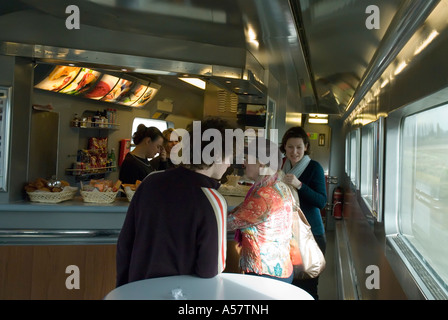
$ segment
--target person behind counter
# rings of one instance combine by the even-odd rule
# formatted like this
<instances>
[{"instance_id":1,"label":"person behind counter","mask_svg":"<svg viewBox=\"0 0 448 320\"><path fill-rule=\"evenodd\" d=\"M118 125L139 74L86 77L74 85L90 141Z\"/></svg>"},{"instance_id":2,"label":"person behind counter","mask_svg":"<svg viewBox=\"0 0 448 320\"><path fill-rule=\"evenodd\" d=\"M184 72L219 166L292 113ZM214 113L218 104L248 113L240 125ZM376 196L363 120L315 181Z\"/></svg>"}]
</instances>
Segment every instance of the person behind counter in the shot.
<instances>
[{"instance_id":1,"label":"person behind counter","mask_svg":"<svg viewBox=\"0 0 448 320\"><path fill-rule=\"evenodd\" d=\"M317 161L310 159L310 140L305 130L301 127L292 127L285 132L280 148L281 152L285 153L286 157L282 170L285 174L284 182L292 186L297 189L300 202L300 206L310 224L313 235L323 254L325 254L326 248L326 242L325 231L321 215L319 210L325 207L327 201L326 186L324 171L321 165ZM318 297L317 289L319 276L315 278L297 281L293 283L310 293L317 301Z\"/></svg>"},{"instance_id":2,"label":"person behind counter","mask_svg":"<svg viewBox=\"0 0 448 320\"><path fill-rule=\"evenodd\" d=\"M179 143L179 140L175 138L178 135L175 133L173 128L169 128L163 131L164 142L163 140L163 147L165 151L164 153L161 153L156 157L150 161L150 165L156 170L164 170L176 167L171 160L170 155L172 148Z\"/></svg>"},{"instance_id":3,"label":"person behind counter","mask_svg":"<svg viewBox=\"0 0 448 320\"><path fill-rule=\"evenodd\" d=\"M178 167L164 171L156 171L147 176L136 191L129 206L125 220L117 242L117 287L136 280L176 275L195 275L206 278L213 277L224 270L226 255L226 219L227 205L225 199L217 191L220 185L218 181L230 165L232 154L226 156L225 143L218 140L222 146L221 158L209 164L200 159L199 163L193 161L193 148L188 149L190 164L181 163ZM201 137L205 130L213 128L218 130L224 141L225 129L231 129L227 122L221 119L211 118L201 122ZM193 124L187 127L190 139L183 137L181 143L193 143ZM200 141L201 154L210 142Z\"/></svg>"},{"instance_id":4,"label":"person behind counter","mask_svg":"<svg viewBox=\"0 0 448 320\"><path fill-rule=\"evenodd\" d=\"M148 158L152 158L159 152L164 153L163 144L163 136L159 129L155 127L147 127L143 124L141 124L137 127L137 131L133 135L133 141L136 146L133 151L128 153L123 161L120 169L119 178L124 184L134 184L138 180L142 181L147 175L155 170L151 165Z\"/></svg>"},{"instance_id":5,"label":"person behind counter","mask_svg":"<svg viewBox=\"0 0 448 320\"><path fill-rule=\"evenodd\" d=\"M237 230L236 239L241 245L240 268L246 273L275 279L290 283L293 279L293 267L290 255L290 244L292 223L293 201L292 195L288 186L282 182L283 174L280 169L281 155L278 149L278 145L264 138L253 139L247 148L251 151L251 144L258 142L258 155L262 154L266 155L274 153L277 159L276 163L271 167L271 163L262 164L256 155L248 154L245 163L245 176L255 181L253 187L249 190L243 203L229 213L227 222L228 230ZM260 152L261 147L266 149Z\"/></svg>"}]
</instances>

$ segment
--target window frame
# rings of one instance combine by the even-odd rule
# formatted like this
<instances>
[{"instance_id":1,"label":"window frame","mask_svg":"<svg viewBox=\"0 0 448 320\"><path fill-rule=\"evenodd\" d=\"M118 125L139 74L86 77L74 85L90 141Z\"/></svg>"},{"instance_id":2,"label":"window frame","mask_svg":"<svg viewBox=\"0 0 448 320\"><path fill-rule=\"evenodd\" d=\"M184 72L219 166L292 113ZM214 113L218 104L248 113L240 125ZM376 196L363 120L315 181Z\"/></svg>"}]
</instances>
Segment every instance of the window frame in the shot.
<instances>
[{"instance_id":1,"label":"window frame","mask_svg":"<svg viewBox=\"0 0 448 320\"><path fill-rule=\"evenodd\" d=\"M360 195L371 214L378 222L383 222L383 210L384 170L384 148L385 142L384 137L385 117L379 117L377 121L371 123L364 126L361 130L361 135L360 184ZM369 159L371 161L371 165L368 169L364 164L365 159ZM371 138L371 141L367 141L370 149L366 150L366 140ZM365 177L369 177L367 181Z\"/></svg>"},{"instance_id":2,"label":"window frame","mask_svg":"<svg viewBox=\"0 0 448 320\"><path fill-rule=\"evenodd\" d=\"M359 190L360 180L360 148L361 144L360 133L360 127L350 131L350 141L349 174L351 185L355 190ZM352 140L353 135L355 140L355 145L353 146ZM353 147L355 148L353 152ZM355 160L354 162L351 160ZM351 153L354 152L354 156L353 153Z\"/></svg>"},{"instance_id":3,"label":"window frame","mask_svg":"<svg viewBox=\"0 0 448 320\"><path fill-rule=\"evenodd\" d=\"M376 158L376 143L374 138L376 131L376 123L373 122L361 128L361 137L360 178L360 194L371 213L373 209L374 193L374 168L377 161Z\"/></svg>"},{"instance_id":4,"label":"window frame","mask_svg":"<svg viewBox=\"0 0 448 320\"><path fill-rule=\"evenodd\" d=\"M399 212L400 208L400 191L402 187L401 170L402 159L404 158L402 151L402 138L404 127L404 119L409 116L443 106L448 104L448 87L433 94L404 107L395 110L388 115L386 124L385 139L384 179L384 225L387 245L386 256L389 261L393 261L394 270L398 273L398 277L403 286L409 289L406 292L418 298L418 294L428 299L433 299L437 287L448 296L448 287L440 282L439 276L427 262L425 258L401 232L402 217ZM423 278L422 269L432 280ZM427 285L428 280L433 284Z\"/></svg>"}]
</instances>

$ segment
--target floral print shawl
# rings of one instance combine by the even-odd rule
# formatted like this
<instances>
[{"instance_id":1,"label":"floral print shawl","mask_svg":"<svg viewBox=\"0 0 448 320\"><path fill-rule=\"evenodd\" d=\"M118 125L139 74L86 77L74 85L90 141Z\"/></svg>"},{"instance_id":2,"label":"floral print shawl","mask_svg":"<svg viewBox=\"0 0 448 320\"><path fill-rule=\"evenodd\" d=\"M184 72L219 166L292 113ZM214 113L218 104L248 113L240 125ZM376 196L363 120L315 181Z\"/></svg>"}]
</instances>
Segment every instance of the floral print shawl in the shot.
<instances>
[{"instance_id":1,"label":"floral print shawl","mask_svg":"<svg viewBox=\"0 0 448 320\"><path fill-rule=\"evenodd\" d=\"M242 238L241 243L242 247L240 261L240 266L243 271L269 275L282 278L286 278L291 275L293 268L290 257L290 246L292 218L292 198L287 186L281 181L282 172L279 172L271 176L268 176L254 185L249 191L243 203L231 211L228 216L227 225L229 231L240 229Z\"/></svg>"}]
</instances>

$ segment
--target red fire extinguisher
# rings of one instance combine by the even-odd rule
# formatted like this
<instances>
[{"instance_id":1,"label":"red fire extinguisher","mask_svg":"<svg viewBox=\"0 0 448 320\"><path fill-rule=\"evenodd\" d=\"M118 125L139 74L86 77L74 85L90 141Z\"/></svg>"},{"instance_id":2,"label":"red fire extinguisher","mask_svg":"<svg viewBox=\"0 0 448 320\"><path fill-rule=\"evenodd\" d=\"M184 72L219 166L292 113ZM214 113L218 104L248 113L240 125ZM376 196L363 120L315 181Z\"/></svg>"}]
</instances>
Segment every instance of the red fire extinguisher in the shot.
<instances>
[{"instance_id":1,"label":"red fire extinguisher","mask_svg":"<svg viewBox=\"0 0 448 320\"><path fill-rule=\"evenodd\" d=\"M335 188L333 192L333 217L336 219L342 219L342 215L343 199L344 195L343 190L343 188L339 186Z\"/></svg>"}]
</instances>

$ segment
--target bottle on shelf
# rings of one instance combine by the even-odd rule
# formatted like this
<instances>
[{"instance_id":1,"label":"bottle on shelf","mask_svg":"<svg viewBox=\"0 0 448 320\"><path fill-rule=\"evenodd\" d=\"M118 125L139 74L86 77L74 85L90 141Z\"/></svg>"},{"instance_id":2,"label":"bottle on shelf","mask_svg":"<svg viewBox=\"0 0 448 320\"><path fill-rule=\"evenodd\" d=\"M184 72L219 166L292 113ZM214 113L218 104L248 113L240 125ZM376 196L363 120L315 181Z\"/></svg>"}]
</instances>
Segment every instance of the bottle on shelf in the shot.
<instances>
[{"instance_id":1,"label":"bottle on shelf","mask_svg":"<svg viewBox=\"0 0 448 320\"><path fill-rule=\"evenodd\" d=\"M76 112L72 121L72 126L75 127L80 127L80 119L77 113Z\"/></svg>"},{"instance_id":2,"label":"bottle on shelf","mask_svg":"<svg viewBox=\"0 0 448 320\"><path fill-rule=\"evenodd\" d=\"M80 122L80 126L79 127L83 128L87 128L87 117L83 117Z\"/></svg>"},{"instance_id":3,"label":"bottle on shelf","mask_svg":"<svg viewBox=\"0 0 448 320\"><path fill-rule=\"evenodd\" d=\"M109 128L113 128L115 125L114 112L112 108L108 108L110 109L107 109L107 120L109 124Z\"/></svg>"},{"instance_id":4,"label":"bottle on shelf","mask_svg":"<svg viewBox=\"0 0 448 320\"><path fill-rule=\"evenodd\" d=\"M92 126L95 127L100 127L101 115L100 111L97 111L92 119Z\"/></svg>"},{"instance_id":5,"label":"bottle on shelf","mask_svg":"<svg viewBox=\"0 0 448 320\"><path fill-rule=\"evenodd\" d=\"M110 161L111 171L116 171L116 163L115 148L111 148L111 150L108 157Z\"/></svg>"},{"instance_id":6,"label":"bottle on shelf","mask_svg":"<svg viewBox=\"0 0 448 320\"><path fill-rule=\"evenodd\" d=\"M87 118L86 125L87 123L86 127L89 127L87 128L93 127L93 122L91 121L93 121L91 116L88 116Z\"/></svg>"},{"instance_id":7,"label":"bottle on shelf","mask_svg":"<svg viewBox=\"0 0 448 320\"><path fill-rule=\"evenodd\" d=\"M112 109L112 122L115 126L117 123L117 109Z\"/></svg>"},{"instance_id":8,"label":"bottle on shelf","mask_svg":"<svg viewBox=\"0 0 448 320\"><path fill-rule=\"evenodd\" d=\"M105 123L107 123L106 111L99 113L101 114L100 121L100 127L102 128L106 128L109 126Z\"/></svg>"}]
</instances>

